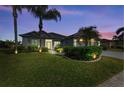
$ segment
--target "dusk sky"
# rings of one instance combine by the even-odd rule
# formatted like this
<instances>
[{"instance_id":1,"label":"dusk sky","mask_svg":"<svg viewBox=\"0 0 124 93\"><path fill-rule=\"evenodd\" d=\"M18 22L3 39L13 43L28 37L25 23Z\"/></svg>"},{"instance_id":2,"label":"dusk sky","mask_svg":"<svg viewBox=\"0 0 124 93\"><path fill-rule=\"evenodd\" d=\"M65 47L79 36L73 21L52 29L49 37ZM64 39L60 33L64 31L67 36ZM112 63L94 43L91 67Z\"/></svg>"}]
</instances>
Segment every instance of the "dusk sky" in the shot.
<instances>
[{"instance_id":1,"label":"dusk sky","mask_svg":"<svg viewBox=\"0 0 124 93\"><path fill-rule=\"evenodd\" d=\"M79 29L79 28L87 26L97 26L97 30L101 33L102 37L101 38L111 39L114 34L115 36L115 31L120 27L124 26L124 6L86 6L73 6L69 5L67 6L49 6L49 8L55 8L60 11L62 17L61 21L55 22L57 21L43 21L43 30L45 30L47 32L54 32L59 33L65 35L70 35L77 32ZM10 40L14 40L13 22L12 9L4 6L0 6L0 40L5 40L9 39ZM28 13L25 9L20 16L20 13L18 16L18 34L21 34L26 33L32 31L38 31L38 25L39 21L37 17L36 19L31 13ZM21 40L20 36L19 39L20 40Z\"/></svg>"}]
</instances>

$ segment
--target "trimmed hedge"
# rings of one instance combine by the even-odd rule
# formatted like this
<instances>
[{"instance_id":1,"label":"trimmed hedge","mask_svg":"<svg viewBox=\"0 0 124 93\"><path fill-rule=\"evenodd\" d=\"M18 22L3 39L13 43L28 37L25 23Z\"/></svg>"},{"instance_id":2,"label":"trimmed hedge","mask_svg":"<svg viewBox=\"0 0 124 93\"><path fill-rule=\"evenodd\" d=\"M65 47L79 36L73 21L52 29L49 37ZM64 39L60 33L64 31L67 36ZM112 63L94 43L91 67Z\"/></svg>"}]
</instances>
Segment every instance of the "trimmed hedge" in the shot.
<instances>
[{"instance_id":1,"label":"trimmed hedge","mask_svg":"<svg viewBox=\"0 0 124 93\"><path fill-rule=\"evenodd\" d=\"M23 53L34 52L38 52L39 50L40 49L36 46L29 46L25 47L25 46L20 45L16 48L18 49L18 53ZM0 48L0 52L8 54L13 54L15 50L15 48L10 48L12 49L8 48ZM48 52L48 48L44 47L42 47L42 52Z\"/></svg>"},{"instance_id":2,"label":"trimmed hedge","mask_svg":"<svg viewBox=\"0 0 124 93\"><path fill-rule=\"evenodd\" d=\"M102 48L97 46L87 46L75 47L71 46L68 46L64 47L64 52L65 56L66 56L73 59L82 60L88 61L98 58L101 54L102 52ZM93 58L94 54L96 57L96 58Z\"/></svg>"},{"instance_id":3,"label":"trimmed hedge","mask_svg":"<svg viewBox=\"0 0 124 93\"><path fill-rule=\"evenodd\" d=\"M48 52L48 48L44 47L42 47L42 52Z\"/></svg>"}]
</instances>

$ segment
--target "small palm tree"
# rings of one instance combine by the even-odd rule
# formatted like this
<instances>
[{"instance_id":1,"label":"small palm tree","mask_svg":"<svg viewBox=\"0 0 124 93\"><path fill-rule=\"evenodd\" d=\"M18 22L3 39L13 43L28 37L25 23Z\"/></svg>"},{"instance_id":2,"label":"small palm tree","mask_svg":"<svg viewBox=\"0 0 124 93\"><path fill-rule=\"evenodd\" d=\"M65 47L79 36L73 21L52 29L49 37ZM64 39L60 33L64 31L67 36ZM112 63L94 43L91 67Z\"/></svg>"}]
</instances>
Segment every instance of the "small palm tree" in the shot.
<instances>
[{"instance_id":1,"label":"small palm tree","mask_svg":"<svg viewBox=\"0 0 124 93\"><path fill-rule=\"evenodd\" d=\"M39 52L41 52L41 32L43 28L43 20L53 20L58 21L58 18L61 19L61 16L60 12L55 9L48 9L48 6L46 5L41 5L37 6L39 5L35 5L33 6L27 6L29 12L30 12L37 18L39 18L39 26L40 40L40 47Z\"/></svg>"},{"instance_id":2,"label":"small palm tree","mask_svg":"<svg viewBox=\"0 0 124 93\"><path fill-rule=\"evenodd\" d=\"M89 41L93 38L93 39L98 40L100 36L99 32L96 30L96 27L92 26L88 27L84 27L80 28L78 32L79 34L79 38L83 38L85 42L84 41L86 47L87 46L88 46Z\"/></svg>"},{"instance_id":3,"label":"small palm tree","mask_svg":"<svg viewBox=\"0 0 124 93\"><path fill-rule=\"evenodd\" d=\"M17 26L17 21L18 13L16 12L22 13L22 6L18 5L13 5L9 6L5 6L7 7L11 7L12 9L13 18L14 24L14 29L15 43L15 54L19 53L18 52L17 45L18 47L18 40L17 29L18 31Z\"/></svg>"},{"instance_id":4,"label":"small palm tree","mask_svg":"<svg viewBox=\"0 0 124 93\"><path fill-rule=\"evenodd\" d=\"M117 36L118 35L121 33L124 33L124 27L122 27L120 28L116 31Z\"/></svg>"},{"instance_id":5,"label":"small palm tree","mask_svg":"<svg viewBox=\"0 0 124 93\"><path fill-rule=\"evenodd\" d=\"M118 39L121 40L123 40L124 38L124 27L119 28L116 32L117 36L118 34Z\"/></svg>"},{"instance_id":6,"label":"small palm tree","mask_svg":"<svg viewBox=\"0 0 124 93\"><path fill-rule=\"evenodd\" d=\"M113 40L118 40L118 38L115 34L112 39Z\"/></svg>"}]
</instances>

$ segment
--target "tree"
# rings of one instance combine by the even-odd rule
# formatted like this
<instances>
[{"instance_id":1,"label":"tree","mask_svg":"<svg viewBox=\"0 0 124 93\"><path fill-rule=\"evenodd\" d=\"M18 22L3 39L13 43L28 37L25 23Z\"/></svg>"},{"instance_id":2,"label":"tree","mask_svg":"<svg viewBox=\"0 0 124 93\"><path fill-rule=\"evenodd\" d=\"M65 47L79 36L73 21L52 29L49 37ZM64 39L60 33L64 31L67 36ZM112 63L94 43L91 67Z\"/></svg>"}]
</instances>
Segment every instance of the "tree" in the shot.
<instances>
[{"instance_id":1,"label":"tree","mask_svg":"<svg viewBox=\"0 0 124 93\"><path fill-rule=\"evenodd\" d=\"M113 40L118 40L118 38L115 34L112 39Z\"/></svg>"},{"instance_id":2,"label":"tree","mask_svg":"<svg viewBox=\"0 0 124 93\"><path fill-rule=\"evenodd\" d=\"M117 35L119 40L123 40L124 38L124 27L120 27L122 28L119 28L116 32Z\"/></svg>"},{"instance_id":3,"label":"tree","mask_svg":"<svg viewBox=\"0 0 124 93\"><path fill-rule=\"evenodd\" d=\"M37 6L39 5L35 5L33 6L27 6L29 12L30 12L37 18L39 18L39 27L40 39L39 37L40 41L40 45L39 52L41 52L41 32L43 28L43 20L53 20L58 21L58 17L61 21L61 16L60 12L55 9L48 9L48 6L46 5L41 5Z\"/></svg>"},{"instance_id":4,"label":"tree","mask_svg":"<svg viewBox=\"0 0 124 93\"><path fill-rule=\"evenodd\" d=\"M93 39L98 40L100 36L99 32L96 30L96 27L92 26L88 27L83 27L79 29L78 34L79 34L79 38L83 38L84 40L85 46L88 46L89 40Z\"/></svg>"},{"instance_id":5,"label":"tree","mask_svg":"<svg viewBox=\"0 0 124 93\"><path fill-rule=\"evenodd\" d=\"M18 5L10 5L12 6L8 6L6 7L11 7L12 9L13 18L14 26L14 31L15 45L15 54L19 53L18 52L17 45L18 47L18 38L17 29L18 31L17 26L17 21L18 13L16 12L22 13L22 6Z\"/></svg>"}]
</instances>

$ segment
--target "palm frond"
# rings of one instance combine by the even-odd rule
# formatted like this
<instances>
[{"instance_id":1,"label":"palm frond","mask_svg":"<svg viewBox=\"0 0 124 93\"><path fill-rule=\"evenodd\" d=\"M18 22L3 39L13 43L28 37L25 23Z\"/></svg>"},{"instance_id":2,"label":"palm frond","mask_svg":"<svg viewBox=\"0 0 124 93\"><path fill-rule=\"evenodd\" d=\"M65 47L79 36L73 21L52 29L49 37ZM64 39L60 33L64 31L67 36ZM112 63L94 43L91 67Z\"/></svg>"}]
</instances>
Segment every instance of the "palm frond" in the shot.
<instances>
[{"instance_id":1,"label":"palm frond","mask_svg":"<svg viewBox=\"0 0 124 93\"><path fill-rule=\"evenodd\" d=\"M122 27L120 28L116 31L117 36L118 35L122 32L124 32L124 27Z\"/></svg>"},{"instance_id":2,"label":"palm frond","mask_svg":"<svg viewBox=\"0 0 124 93\"><path fill-rule=\"evenodd\" d=\"M46 12L43 16L43 19L48 20L55 20L56 21L61 20L61 15L59 11L55 9L51 9L47 11Z\"/></svg>"},{"instance_id":3,"label":"palm frond","mask_svg":"<svg viewBox=\"0 0 124 93\"><path fill-rule=\"evenodd\" d=\"M39 17L43 16L43 15L48 8L48 6L46 5L31 5L27 6L29 5L25 6L26 9L27 7L28 12L30 12L34 15L32 16Z\"/></svg>"}]
</instances>

